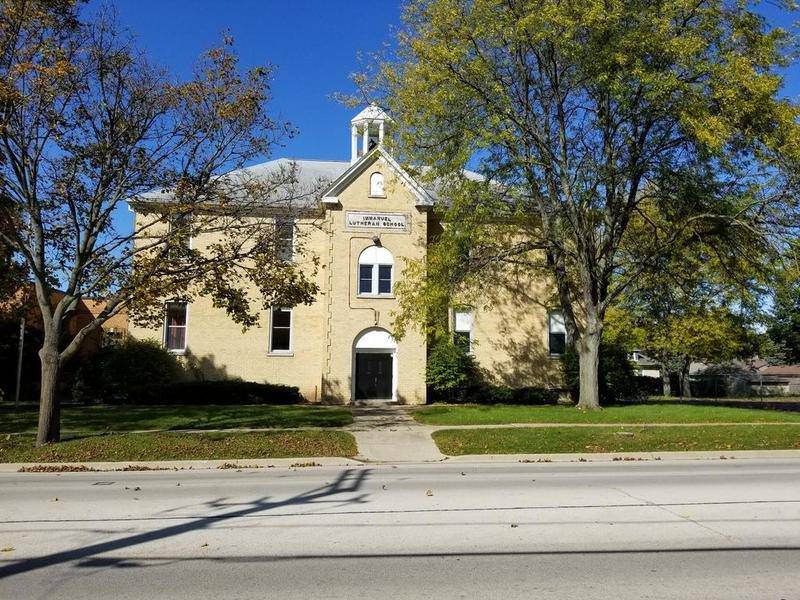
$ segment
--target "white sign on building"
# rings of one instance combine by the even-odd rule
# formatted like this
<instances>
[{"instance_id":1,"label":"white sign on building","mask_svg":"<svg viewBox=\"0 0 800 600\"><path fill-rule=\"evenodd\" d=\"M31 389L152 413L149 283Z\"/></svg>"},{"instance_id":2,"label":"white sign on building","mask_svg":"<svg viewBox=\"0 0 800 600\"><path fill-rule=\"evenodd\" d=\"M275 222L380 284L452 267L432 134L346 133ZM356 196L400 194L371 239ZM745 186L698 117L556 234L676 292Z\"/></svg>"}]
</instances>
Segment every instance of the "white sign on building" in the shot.
<instances>
[{"instance_id":1,"label":"white sign on building","mask_svg":"<svg viewBox=\"0 0 800 600\"><path fill-rule=\"evenodd\" d=\"M408 230L408 218L406 214L398 213L359 212L349 211L345 214L346 228L351 229L372 229L405 232Z\"/></svg>"}]
</instances>

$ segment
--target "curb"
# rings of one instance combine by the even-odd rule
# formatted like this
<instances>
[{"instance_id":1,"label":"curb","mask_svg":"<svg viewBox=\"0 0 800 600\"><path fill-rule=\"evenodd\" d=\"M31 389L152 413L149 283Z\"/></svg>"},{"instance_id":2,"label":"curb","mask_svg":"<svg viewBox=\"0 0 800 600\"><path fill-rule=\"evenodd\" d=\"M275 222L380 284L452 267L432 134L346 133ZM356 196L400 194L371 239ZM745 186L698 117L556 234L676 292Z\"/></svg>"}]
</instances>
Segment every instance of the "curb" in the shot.
<instances>
[{"instance_id":1,"label":"curb","mask_svg":"<svg viewBox=\"0 0 800 600\"><path fill-rule=\"evenodd\" d=\"M131 472L230 470L257 469L293 469L321 467L360 467L401 465L405 466L418 465L430 466L468 463L472 464L569 463L594 463L660 461L668 462L673 461L763 460L767 459L800 460L800 450L744 450L740 451L707 451L673 452L528 454L500 454L447 456L437 461L374 461L335 457L321 457L270 459L237 459L215 460L91 462L31 463L0 463L0 474L18 473L21 468L42 467L65 467L64 472L71 472L70 468L77 468L75 472L127 471Z\"/></svg>"},{"instance_id":2,"label":"curb","mask_svg":"<svg viewBox=\"0 0 800 600\"><path fill-rule=\"evenodd\" d=\"M526 429L571 428L649 428L707 427L756 426L779 426L783 425L800 426L800 420L784 422L773 421L767 422L701 422L679 423L572 423L556 422L520 423L445 425L438 425L420 424L419 426L431 431L461 429L465 430L480 429Z\"/></svg>"},{"instance_id":3,"label":"curb","mask_svg":"<svg viewBox=\"0 0 800 600\"><path fill-rule=\"evenodd\" d=\"M103 471L129 471L145 472L150 471L223 470L285 468L294 468L364 466L364 463L357 460L341 457L301 457L297 458L261 459L181 460L167 461L73 462L46 462L0 463L0 474L9 473L17 473L23 468L54 467L52 468L65 467L63 472Z\"/></svg>"},{"instance_id":4,"label":"curb","mask_svg":"<svg viewBox=\"0 0 800 600\"><path fill-rule=\"evenodd\" d=\"M460 463L542 463L607 462L650 461L684 461L717 460L791 459L800 460L800 450L788 449L790 450L751 450L687 451L593 453L530 454L501 454L469 455L449 456L445 462Z\"/></svg>"}]
</instances>

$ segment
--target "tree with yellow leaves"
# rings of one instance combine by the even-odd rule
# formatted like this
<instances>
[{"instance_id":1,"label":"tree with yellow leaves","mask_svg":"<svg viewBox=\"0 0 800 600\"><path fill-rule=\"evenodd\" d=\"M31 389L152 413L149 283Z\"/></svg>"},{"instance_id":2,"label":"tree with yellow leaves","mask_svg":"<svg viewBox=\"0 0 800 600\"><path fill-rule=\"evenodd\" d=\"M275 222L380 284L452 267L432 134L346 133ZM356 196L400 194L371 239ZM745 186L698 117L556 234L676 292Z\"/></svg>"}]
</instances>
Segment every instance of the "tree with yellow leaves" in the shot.
<instances>
[{"instance_id":1,"label":"tree with yellow leaves","mask_svg":"<svg viewBox=\"0 0 800 600\"><path fill-rule=\"evenodd\" d=\"M451 297L448 290L483 289L510 269L541 273L552 280L580 361L580 408L598 408L598 350L608 308L639 278L662 269L663 258L701 241L725 254L756 248L759 255L782 252L798 227L798 179L800 160L800 106L782 97L780 68L791 63L791 33L770 25L746 3L717 0L612 0L409 0L394 55L381 60L376 77L360 77L356 81L390 107L401 131L395 147L409 164L431 165L421 176L438 181L447 225L434 252L451 253L450 257L432 256L416 269L420 281L405 287L414 299L403 304L417 323L427 321L431 307ZM461 177L466 166L484 174L483 182ZM632 219L641 217L642 227L630 233Z\"/></svg>"},{"instance_id":2,"label":"tree with yellow leaves","mask_svg":"<svg viewBox=\"0 0 800 600\"><path fill-rule=\"evenodd\" d=\"M255 217L270 212L275 189L283 190L280 206L290 205L294 174L290 168L269 178L255 180L239 169L252 159L268 154L273 145L292 133L291 127L268 116L271 68L263 65L242 73L230 39L203 56L189 81L179 82L149 62L106 8L86 21L79 2L72 0L0 0L0 244L22 260L33 282L43 324L44 341L40 350L41 388L37 445L60 440L59 402L56 392L62 366L74 357L83 340L125 307L134 309L139 319L160 319L165 298L205 294L245 327L254 324L258 309L275 301L287 305L313 301L317 286L307 274L276 256L274 230ZM114 213L145 195L164 199L152 217L133 231L118 228ZM106 298L105 308L64 345L62 333L69 314L84 297ZM216 241L201 253L188 246L189 237L212 233ZM55 304L51 299L57 287L64 293Z\"/></svg>"}]
</instances>

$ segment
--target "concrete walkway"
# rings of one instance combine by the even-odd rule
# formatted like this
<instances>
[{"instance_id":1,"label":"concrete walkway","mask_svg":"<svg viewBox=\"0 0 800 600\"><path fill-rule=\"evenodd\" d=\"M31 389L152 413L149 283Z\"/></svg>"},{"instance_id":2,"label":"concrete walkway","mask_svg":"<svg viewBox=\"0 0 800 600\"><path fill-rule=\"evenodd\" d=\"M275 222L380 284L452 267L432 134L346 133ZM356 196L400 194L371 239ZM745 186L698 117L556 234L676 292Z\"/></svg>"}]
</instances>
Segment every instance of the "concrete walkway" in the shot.
<instances>
[{"instance_id":1,"label":"concrete walkway","mask_svg":"<svg viewBox=\"0 0 800 600\"><path fill-rule=\"evenodd\" d=\"M372 404L353 407L354 423L346 429L355 436L359 453L356 458L368 462L415 463L440 461L445 458L433 441L430 434L434 428L421 425L415 421L404 407L390 404Z\"/></svg>"}]
</instances>

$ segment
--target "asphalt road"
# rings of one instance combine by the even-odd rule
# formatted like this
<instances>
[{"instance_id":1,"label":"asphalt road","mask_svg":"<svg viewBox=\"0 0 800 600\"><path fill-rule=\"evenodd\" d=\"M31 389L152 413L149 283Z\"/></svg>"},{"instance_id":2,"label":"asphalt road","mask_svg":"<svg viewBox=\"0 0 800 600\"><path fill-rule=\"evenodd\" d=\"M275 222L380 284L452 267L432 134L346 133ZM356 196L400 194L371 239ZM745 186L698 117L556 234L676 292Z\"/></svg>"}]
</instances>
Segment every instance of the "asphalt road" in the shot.
<instances>
[{"instance_id":1,"label":"asphalt road","mask_svg":"<svg viewBox=\"0 0 800 600\"><path fill-rule=\"evenodd\" d=\"M538 464L448 464L388 467L268 469L225 471L40 474L0 474L0 599L55 598L416 598L593 598L800 599L800 460L752 460Z\"/></svg>"}]
</instances>

